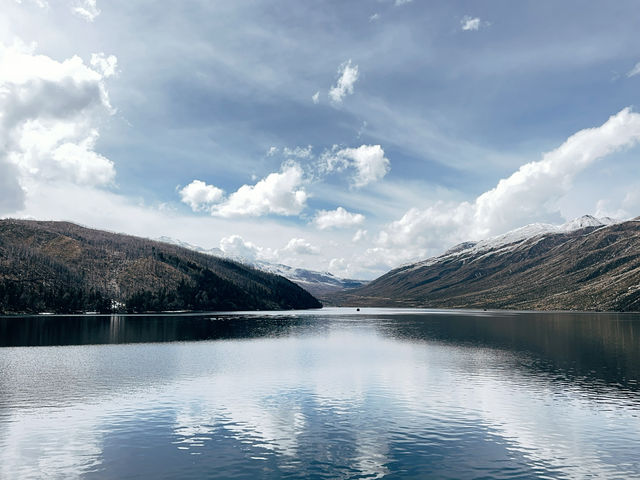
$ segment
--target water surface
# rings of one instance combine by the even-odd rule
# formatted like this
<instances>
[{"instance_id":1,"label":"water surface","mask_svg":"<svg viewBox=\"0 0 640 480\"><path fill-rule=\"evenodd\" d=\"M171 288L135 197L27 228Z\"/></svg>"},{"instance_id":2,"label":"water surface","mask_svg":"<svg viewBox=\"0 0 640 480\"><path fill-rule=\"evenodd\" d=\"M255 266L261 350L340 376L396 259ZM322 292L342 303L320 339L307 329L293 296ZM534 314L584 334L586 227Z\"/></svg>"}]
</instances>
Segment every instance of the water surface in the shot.
<instances>
[{"instance_id":1,"label":"water surface","mask_svg":"<svg viewBox=\"0 0 640 480\"><path fill-rule=\"evenodd\" d=\"M321 311L193 315L129 316L21 317L0 318L0 478L188 478L640 478L640 319L639 315L441 311L366 309L325 309Z\"/></svg>"}]
</instances>

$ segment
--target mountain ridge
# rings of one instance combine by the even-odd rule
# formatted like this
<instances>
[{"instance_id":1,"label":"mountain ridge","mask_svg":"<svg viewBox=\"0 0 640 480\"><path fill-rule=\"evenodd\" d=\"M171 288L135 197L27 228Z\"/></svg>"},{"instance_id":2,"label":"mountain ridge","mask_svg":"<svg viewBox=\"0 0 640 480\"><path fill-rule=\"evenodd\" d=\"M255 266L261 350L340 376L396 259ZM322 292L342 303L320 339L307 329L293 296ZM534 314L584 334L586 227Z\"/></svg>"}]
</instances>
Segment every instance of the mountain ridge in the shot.
<instances>
[{"instance_id":1,"label":"mountain ridge","mask_svg":"<svg viewBox=\"0 0 640 480\"><path fill-rule=\"evenodd\" d=\"M3 219L0 223L0 313L35 313L44 311L60 313L80 312L89 310L102 312L121 311L133 312L179 310L234 310L318 308L322 305L311 294L283 277L267 273L228 259L223 259L144 238L87 228L68 222Z\"/></svg>"},{"instance_id":2,"label":"mountain ridge","mask_svg":"<svg viewBox=\"0 0 640 480\"><path fill-rule=\"evenodd\" d=\"M479 246L480 242L465 244L465 248L454 248L440 256L396 268L363 287L333 297L333 302L345 306L391 306L449 308L491 308L553 310L597 310L640 311L640 217L628 221L603 223L572 221L564 232L559 226L550 232L534 234L520 239L507 233Z\"/></svg>"},{"instance_id":3,"label":"mountain ridge","mask_svg":"<svg viewBox=\"0 0 640 480\"><path fill-rule=\"evenodd\" d=\"M165 236L154 239L166 243L176 245L206 254L229 259L245 264L249 265L260 270L282 276L297 284L315 296L323 300L330 298L331 294L344 290L360 287L366 285L369 281L354 279L349 279L335 276L329 272L323 272L296 267L282 264L278 264L257 260L253 260L243 257L228 255L220 249L215 247L208 249Z\"/></svg>"}]
</instances>

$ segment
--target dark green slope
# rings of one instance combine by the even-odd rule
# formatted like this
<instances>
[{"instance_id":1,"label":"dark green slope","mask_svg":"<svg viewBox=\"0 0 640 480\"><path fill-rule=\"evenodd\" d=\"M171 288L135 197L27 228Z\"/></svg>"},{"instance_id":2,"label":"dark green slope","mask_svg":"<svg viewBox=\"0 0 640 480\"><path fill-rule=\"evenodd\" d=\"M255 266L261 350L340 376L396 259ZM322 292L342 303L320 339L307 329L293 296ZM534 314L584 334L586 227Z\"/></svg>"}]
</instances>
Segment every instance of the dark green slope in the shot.
<instances>
[{"instance_id":1,"label":"dark green slope","mask_svg":"<svg viewBox=\"0 0 640 480\"><path fill-rule=\"evenodd\" d=\"M6 219L0 221L0 313L32 312L125 311L132 312L174 310L234 310L319 308L321 304L306 291L283 277L263 272L239 263L203 254L172 245L141 238L85 228L66 222L44 222Z\"/></svg>"},{"instance_id":2,"label":"dark green slope","mask_svg":"<svg viewBox=\"0 0 640 480\"><path fill-rule=\"evenodd\" d=\"M634 220L604 227L590 227L568 233L544 234L508 245L478 252L472 249L440 257L433 261L414 264L393 270L365 286L333 298L333 302L341 305L452 308L498 308L507 309L640 311L640 220Z\"/></svg>"}]
</instances>

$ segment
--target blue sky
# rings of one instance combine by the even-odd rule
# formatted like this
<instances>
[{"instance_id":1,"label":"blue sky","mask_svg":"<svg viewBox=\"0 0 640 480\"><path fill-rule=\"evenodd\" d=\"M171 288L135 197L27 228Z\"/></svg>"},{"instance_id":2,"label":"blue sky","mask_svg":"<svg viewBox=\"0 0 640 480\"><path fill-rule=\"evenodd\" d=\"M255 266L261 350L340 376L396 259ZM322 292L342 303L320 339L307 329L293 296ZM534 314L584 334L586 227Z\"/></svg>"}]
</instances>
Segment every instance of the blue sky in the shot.
<instances>
[{"instance_id":1,"label":"blue sky","mask_svg":"<svg viewBox=\"0 0 640 480\"><path fill-rule=\"evenodd\" d=\"M2 109L0 164L0 216L71 220L94 227L152 237L165 235L206 247L223 247L228 253L370 279L399 264L438 254L459 241L489 237L532 222L560 223L583 214L629 218L640 214L637 99L640 86L640 18L636 2L497 2L405 1L295 2L291 1L177 2L74 0L4 0L0 14L0 105Z\"/></svg>"}]
</instances>

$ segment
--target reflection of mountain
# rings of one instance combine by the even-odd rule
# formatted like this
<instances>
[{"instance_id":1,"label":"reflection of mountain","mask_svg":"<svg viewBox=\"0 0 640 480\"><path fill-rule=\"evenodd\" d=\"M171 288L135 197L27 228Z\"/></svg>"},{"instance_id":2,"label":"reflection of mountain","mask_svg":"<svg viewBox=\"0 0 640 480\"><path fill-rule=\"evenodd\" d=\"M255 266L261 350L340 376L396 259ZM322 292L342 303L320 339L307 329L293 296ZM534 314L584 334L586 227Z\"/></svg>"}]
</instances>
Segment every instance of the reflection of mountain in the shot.
<instances>
[{"instance_id":1,"label":"reflection of mountain","mask_svg":"<svg viewBox=\"0 0 640 480\"><path fill-rule=\"evenodd\" d=\"M14 220L0 220L0 312L65 312L88 311L237 310L320 308L320 303L306 291L283 277L264 272L237 262L146 239L85 228L67 222L45 222Z\"/></svg>"},{"instance_id":2,"label":"reflection of mountain","mask_svg":"<svg viewBox=\"0 0 640 480\"><path fill-rule=\"evenodd\" d=\"M308 327L316 317L288 318L285 323L276 317L272 322L251 323L241 316L188 314L184 315L146 315L136 316L113 314L112 315L40 316L17 322L13 317L0 318L0 347L21 346L41 346L146 343L258 338L288 335L293 329Z\"/></svg>"},{"instance_id":3,"label":"reflection of mountain","mask_svg":"<svg viewBox=\"0 0 640 480\"><path fill-rule=\"evenodd\" d=\"M384 323L382 333L404 341L441 342L445 344L468 346L474 348L498 349L518 355L518 368L537 377L547 376L555 381L563 383L570 382L575 386L584 385L596 393L599 386L607 386L638 392L640 387L636 380L640 377L640 343L632 340L640 337L640 322L631 314L548 312L455 312L442 311L428 315L395 315L396 321Z\"/></svg>"},{"instance_id":4,"label":"reflection of mountain","mask_svg":"<svg viewBox=\"0 0 640 480\"><path fill-rule=\"evenodd\" d=\"M260 270L282 276L297 284L321 300L330 299L331 294L341 291L361 287L369 282L362 280L347 279L335 276L328 272L322 272L300 268L293 267L282 264L276 264L258 260L253 260L246 258L226 255L221 249L217 248L207 249L164 236L157 239L159 241L184 247L203 253L215 256L231 259L251 266Z\"/></svg>"},{"instance_id":5,"label":"reflection of mountain","mask_svg":"<svg viewBox=\"0 0 640 480\"><path fill-rule=\"evenodd\" d=\"M143 478L466 478L636 478L638 470L639 346L637 341L640 325L631 315L482 312L389 313L344 311L236 315L196 316L120 316L93 318L107 336L124 339L139 335L148 327L149 340L169 332L194 338L207 329L217 341L160 343L72 348L10 348L0 358L0 478L39 478L44 469L55 478L99 477L126 478L132 464ZM56 322L58 330L75 327L66 316ZM17 327L35 339L37 328ZM53 320L27 317L23 323Z\"/></svg>"},{"instance_id":6,"label":"reflection of mountain","mask_svg":"<svg viewBox=\"0 0 640 480\"><path fill-rule=\"evenodd\" d=\"M361 288L335 296L334 303L345 305L467 308L497 308L551 310L605 310L628 311L640 310L640 219L612 224L610 219L596 219L592 217L583 217L560 227L545 225L532 225L486 241L461 244L440 256L395 269Z\"/></svg>"}]
</instances>

